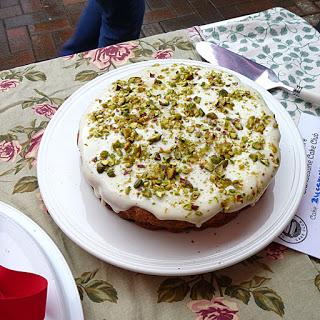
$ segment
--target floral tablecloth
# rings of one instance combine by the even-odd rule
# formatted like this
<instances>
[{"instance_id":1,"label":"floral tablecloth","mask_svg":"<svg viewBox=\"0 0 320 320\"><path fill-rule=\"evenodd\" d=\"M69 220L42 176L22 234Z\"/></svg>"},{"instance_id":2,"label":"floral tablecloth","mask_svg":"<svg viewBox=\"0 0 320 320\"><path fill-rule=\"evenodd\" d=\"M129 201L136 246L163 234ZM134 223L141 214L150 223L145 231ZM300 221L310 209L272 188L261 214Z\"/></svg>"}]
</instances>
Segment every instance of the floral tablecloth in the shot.
<instances>
[{"instance_id":1,"label":"floral tablecloth","mask_svg":"<svg viewBox=\"0 0 320 320\"><path fill-rule=\"evenodd\" d=\"M22 211L36 222L50 235L65 257L73 273L78 289L86 319L100 320L109 319L195 319L199 320L300 319L320 319L320 266L318 261L274 243L270 245L261 252L234 266L214 272L194 276L178 277L149 276L126 271L100 261L80 248L64 235L50 217L41 199L36 176L36 165L37 153L44 130L56 111L66 98L86 82L107 71L122 65L155 58L173 58L200 59L193 46L199 35L195 28L155 36L74 55L0 72L0 199ZM237 20L201 28L208 39L270 66L284 82L306 86L311 89L320 88L320 35L302 19L284 9L276 8ZM275 95L295 119L301 111L320 115L320 109L312 106L281 91L276 91Z\"/></svg>"}]
</instances>

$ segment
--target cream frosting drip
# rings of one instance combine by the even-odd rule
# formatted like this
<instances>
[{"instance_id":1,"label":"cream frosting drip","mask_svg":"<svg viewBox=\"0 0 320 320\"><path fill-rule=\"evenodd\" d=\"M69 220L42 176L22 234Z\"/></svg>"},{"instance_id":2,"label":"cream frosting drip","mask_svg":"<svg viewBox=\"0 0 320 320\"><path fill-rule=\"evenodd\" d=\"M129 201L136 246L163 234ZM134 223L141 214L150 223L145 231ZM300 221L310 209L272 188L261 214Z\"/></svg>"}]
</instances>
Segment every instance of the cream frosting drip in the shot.
<instances>
[{"instance_id":1,"label":"cream frosting drip","mask_svg":"<svg viewBox=\"0 0 320 320\"><path fill-rule=\"evenodd\" d=\"M94 189L97 196L110 205L115 212L124 211L134 206L146 209L161 220L174 220L187 221L199 226L222 210L227 213L237 211L248 205L252 205L260 198L275 174L279 164L279 143L280 135L273 115L257 92L241 84L237 78L227 73L208 68L184 66L179 64L166 67L156 65L111 85L105 91L88 109L81 119L78 143L82 160L82 169L85 177ZM135 132L137 138L129 144L131 149L142 145L143 156L138 156L128 165L123 160L129 151L125 150L126 139L125 128ZM129 87L129 92L125 92L124 97L138 97L137 105L131 106L128 114L123 106L127 103L113 98ZM104 160L99 154L107 151L107 161L113 153L116 162L103 168L101 174L97 170L98 163ZM155 165L163 171L158 173L162 180L156 181L153 169ZM146 123L136 125L137 119L148 116ZM128 85L128 80L137 77L141 79ZM144 110L143 104L146 100L150 102ZM155 111L150 115L150 104ZM195 162L192 158L193 151L196 155ZM184 155L186 149L192 153ZM195 110L188 114L190 108ZM120 123L125 118L126 123Z\"/></svg>"}]
</instances>

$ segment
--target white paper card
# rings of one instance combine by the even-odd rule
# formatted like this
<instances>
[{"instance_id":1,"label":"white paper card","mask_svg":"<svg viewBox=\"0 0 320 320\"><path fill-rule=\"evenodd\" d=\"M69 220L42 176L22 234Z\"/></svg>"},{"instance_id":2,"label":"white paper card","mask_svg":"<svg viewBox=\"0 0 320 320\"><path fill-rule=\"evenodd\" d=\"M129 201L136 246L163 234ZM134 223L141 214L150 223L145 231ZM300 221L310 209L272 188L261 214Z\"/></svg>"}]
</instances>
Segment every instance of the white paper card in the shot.
<instances>
[{"instance_id":1,"label":"white paper card","mask_svg":"<svg viewBox=\"0 0 320 320\"><path fill-rule=\"evenodd\" d=\"M292 221L275 241L293 249L315 257L320 258L320 172L320 117L313 116L302 112L299 122L298 128L303 139L307 157L307 185L302 200Z\"/></svg>"}]
</instances>

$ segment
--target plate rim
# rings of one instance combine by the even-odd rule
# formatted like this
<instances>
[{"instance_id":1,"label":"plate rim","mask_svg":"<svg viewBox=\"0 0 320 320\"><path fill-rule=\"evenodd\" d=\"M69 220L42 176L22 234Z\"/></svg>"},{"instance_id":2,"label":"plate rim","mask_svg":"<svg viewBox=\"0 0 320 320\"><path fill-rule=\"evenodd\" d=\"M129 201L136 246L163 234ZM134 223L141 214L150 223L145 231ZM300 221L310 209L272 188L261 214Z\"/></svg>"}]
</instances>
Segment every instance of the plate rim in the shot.
<instances>
[{"instance_id":1,"label":"plate rim","mask_svg":"<svg viewBox=\"0 0 320 320\"><path fill-rule=\"evenodd\" d=\"M63 297L62 301L66 302L67 310L68 314L66 319L75 319L84 320L84 318L82 306L78 292L71 270L60 250L48 234L35 222L21 211L10 205L4 202L0 201L0 213L10 219L25 231L37 245L49 264L59 284L59 287L62 291ZM66 278L73 281L66 282ZM46 252L50 250L50 255ZM62 275L63 272L63 279Z\"/></svg>"},{"instance_id":2,"label":"plate rim","mask_svg":"<svg viewBox=\"0 0 320 320\"><path fill-rule=\"evenodd\" d=\"M159 275L191 275L211 271L230 266L239 262L258 252L275 239L282 231L295 213L303 195L304 186L306 181L306 158L303 143L299 132L291 117L280 103L266 90L251 80L233 71L204 62L196 60L174 59L160 59L158 60L148 60L123 66L108 72L90 81L75 91L61 106L53 118L49 123L42 138L38 153L37 169L40 192L52 218L59 227L69 238L86 251L108 263L129 270L146 274ZM272 104L277 106L272 110L276 115L280 114L283 121L287 122L289 128L293 129L293 134L299 139L295 139L295 147L304 153L299 153L299 159L294 162L300 166L299 170L294 174L299 174L299 181L296 185L293 202L289 206L290 215L286 215L286 219L280 219L280 224L282 228L278 228L277 232L273 232L271 236L267 237L267 240L261 241L256 245L254 249L247 250L239 257L231 259L227 262L221 263L220 267L205 266L196 270L170 267L165 267L162 269L158 266L148 267L146 268L140 265L136 265L132 262L128 263L118 260L96 251L96 250L77 238L77 234L64 227L57 215L50 213L56 211L50 200L50 196L45 189L45 179L41 172L45 172L45 148L48 147L49 135L61 118L67 109L79 95L88 90L96 84L121 72L134 70L140 67L147 67L159 63L165 65L174 63L193 64L222 70L234 75L247 84L257 90L264 99L267 97L272 100ZM153 259L146 259L151 262ZM160 259L154 259L156 261Z\"/></svg>"}]
</instances>

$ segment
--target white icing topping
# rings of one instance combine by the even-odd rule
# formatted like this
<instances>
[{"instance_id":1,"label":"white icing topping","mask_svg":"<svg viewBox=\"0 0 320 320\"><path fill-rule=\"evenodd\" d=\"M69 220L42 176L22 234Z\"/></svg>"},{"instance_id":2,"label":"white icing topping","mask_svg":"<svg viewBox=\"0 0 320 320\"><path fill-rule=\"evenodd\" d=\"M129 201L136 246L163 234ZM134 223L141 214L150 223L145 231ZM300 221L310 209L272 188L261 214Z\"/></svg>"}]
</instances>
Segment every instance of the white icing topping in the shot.
<instances>
[{"instance_id":1,"label":"white icing topping","mask_svg":"<svg viewBox=\"0 0 320 320\"><path fill-rule=\"evenodd\" d=\"M137 97L137 105L130 109L128 113L120 114L121 102L111 99L120 93L125 85L120 81L118 85L109 86L103 95L92 104L81 119L78 143L82 159L83 174L94 189L97 196L110 205L115 212L124 211L134 206L148 210L161 220L176 220L187 221L199 226L222 210L226 212L233 212L257 201L269 184L277 169L279 158L279 142L280 136L273 115L260 96L253 90L243 86L235 77L223 72L213 73L213 79L208 76L213 68L185 67L187 71L181 71L182 65L173 65L169 69L155 66L136 75L142 79L146 90L137 91L138 85L131 82L132 91L127 96L132 98ZM130 128L130 115L138 114L138 119L149 115L154 105L153 118L139 125L135 129L140 138L132 142L131 147L141 145L147 156L141 159L137 156L132 166L126 168L123 160L126 155L123 128ZM162 174L172 187L157 193L157 184L137 187L132 186L140 179L145 183L154 183L154 178L146 178L146 172L150 172L156 164L162 165ZM109 155L114 154L119 163L112 165L113 172L107 175L108 166L103 173L97 173L97 163L101 162L100 155L101 151L108 151ZM199 157L200 149L204 149L208 141L206 149L197 161L183 163L183 156L176 155L177 145L182 145L181 153L191 145ZM230 107L216 105L212 102L223 99L221 89L226 90L229 95L237 90L242 90L232 96L231 100L234 105ZM197 111L201 108L203 115L188 115L187 103L195 103ZM194 76L184 81L172 80L178 70L182 74L191 72ZM220 164L212 164L209 159L218 153L227 154L220 159ZM166 96L171 88L180 95L170 101ZM169 120L169 124L162 125L161 121L174 117L174 114L182 115L182 119ZM115 153L116 149L112 144L122 143L120 156ZM117 122L117 118L128 117L125 126L119 130L122 121ZM174 176L168 179L168 167L175 168ZM147 99L151 103L143 114L143 104ZM173 148L170 154L161 153L161 148L167 150ZM192 172L177 172L187 166ZM172 88L169 84L176 81L181 83ZM159 139L158 134L161 140L150 143L149 138ZM154 160L160 150L161 160ZM217 119L205 115L213 112ZM100 137L102 130L108 130L107 134ZM132 187L128 195L125 191L128 186ZM225 161L227 167L223 168L221 160ZM180 92L188 89L192 90L184 94ZM187 141L185 147L183 143L179 137ZM250 126L252 119L256 119L254 124ZM240 139L246 136L247 142ZM154 86L155 79L160 82ZM100 115L103 119L98 123ZM180 130L181 122L184 129ZM188 86L182 86L185 81ZM191 183L191 189L186 185ZM213 83L209 86L210 78ZM105 101L107 106L102 106ZM231 156L227 155L230 150Z\"/></svg>"}]
</instances>

